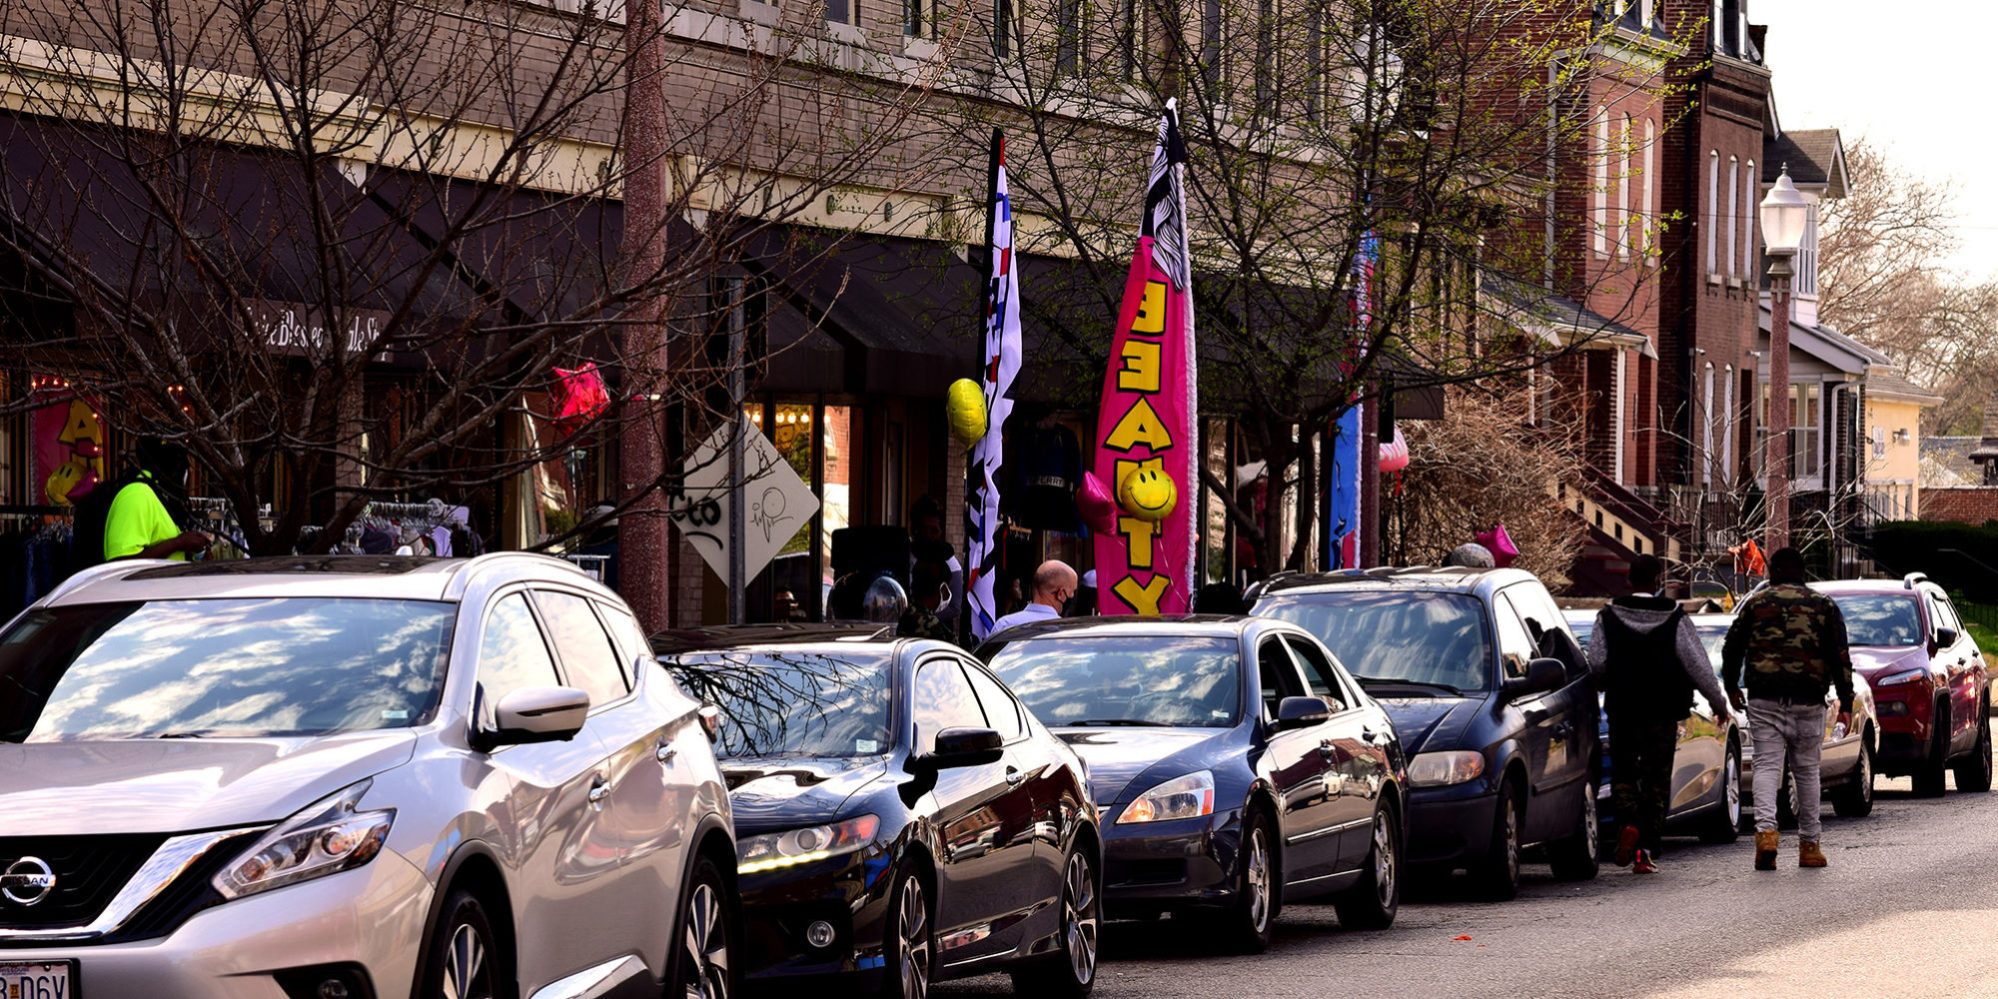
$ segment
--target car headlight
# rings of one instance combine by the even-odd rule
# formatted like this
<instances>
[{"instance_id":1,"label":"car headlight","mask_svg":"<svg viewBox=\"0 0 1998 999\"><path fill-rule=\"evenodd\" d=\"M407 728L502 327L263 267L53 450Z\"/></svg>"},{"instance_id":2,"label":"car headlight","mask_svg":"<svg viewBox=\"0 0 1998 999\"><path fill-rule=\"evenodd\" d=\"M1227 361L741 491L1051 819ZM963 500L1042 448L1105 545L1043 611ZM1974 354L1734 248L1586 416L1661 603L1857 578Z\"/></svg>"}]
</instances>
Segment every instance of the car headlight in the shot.
<instances>
[{"instance_id":1,"label":"car headlight","mask_svg":"<svg viewBox=\"0 0 1998 999\"><path fill-rule=\"evenodd\" d=\"M1137 823L1186 819L1212 815L1214 808L1215 788L1212 772L1203 770L1160 783L1140 795L1127 806L1118 819L1118 823Z\"/></svg>"},{"instance_id":2,"label":"car headlight","mask_svg":"<svg viewBox=\"0 0 1998 999\"><path fill-rule=\"evenodd\" d=\"M1897 685L1917 682L1925 680L1927 676L1927 670L1921 667L1916 667L1884 676L1871 684L1876 687Z\"/></svg>"},{"instance_id":3,"label":"car headlight","mask_svg":"<svg viewBox=\"0 0 1998 999\"><path fill-rule=\"evenodd\" d=\"M1417 754L1409 764L1409 784L1414 787L1438 787L1460 784L1480 777L1485 770L1485 760L1481 753L1472 751L1448 751Z\"/></svg>"},{"instance_id":4,"label":"car headlight","mask_svg":"<svg viewBox=\"0 0 1998 999\"><path fill-rule=\"evenodd\" d=\"M368 778L314 803L265 834L234 863L212 878L212 885L229 900L363 866L379 854L396 814L394 808L357 812L357 806L373 781Z\"/></svg>"},{"instance_id":5,"label":"car headlight","mask_svg":"<svg viewBox=\"0 0 1998 999\"><path fill-rule=\"evenodd\" d=\"M857 851L872 843L880 825L878 817L868 814L837 823L752 836L740 840L737 846L739 874L751 874L809 863Z\"/></svg>"}]
</instances>

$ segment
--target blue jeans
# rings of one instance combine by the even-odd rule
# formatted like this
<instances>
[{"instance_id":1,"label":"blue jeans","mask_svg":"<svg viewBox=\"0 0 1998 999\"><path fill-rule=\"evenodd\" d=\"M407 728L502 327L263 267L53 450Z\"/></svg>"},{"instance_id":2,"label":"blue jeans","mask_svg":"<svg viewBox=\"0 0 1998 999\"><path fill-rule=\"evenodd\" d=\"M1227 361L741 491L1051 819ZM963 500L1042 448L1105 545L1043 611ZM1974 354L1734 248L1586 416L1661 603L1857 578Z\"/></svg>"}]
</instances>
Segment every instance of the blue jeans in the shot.
<instances>
[{"instance_id":1,"label":"blue jeans","mask_svg":"<svg viewBox=\"0 0 1998 999\"><path fill-rule=\"evenodd\" d=\"M1827 707L1822 701L1807 703L1751 698L1748 705L1749 724L1755 754L1753 783L1757 832L1776 831L1782 773L1787 763L1795 788L1800 840L1817 843L1821 836L1821 792L1820 765Z\"/></svg>"}]
</instances>

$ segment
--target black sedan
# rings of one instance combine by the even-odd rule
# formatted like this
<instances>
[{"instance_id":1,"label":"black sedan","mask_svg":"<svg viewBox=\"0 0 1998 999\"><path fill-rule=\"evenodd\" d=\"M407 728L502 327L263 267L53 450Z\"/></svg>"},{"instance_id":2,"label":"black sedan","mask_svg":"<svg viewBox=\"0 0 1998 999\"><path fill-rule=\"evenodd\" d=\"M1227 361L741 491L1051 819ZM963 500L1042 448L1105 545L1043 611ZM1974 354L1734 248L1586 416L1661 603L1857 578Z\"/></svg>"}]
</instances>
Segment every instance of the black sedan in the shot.
<instances>
[{"instance_id":1,"label":"black sedan","mask_svg":"<svg viewBox=\"0 0 1998 999\"><path fill-rule=\"evenodd\" d=\"M715 648L691 636L656 636L653 647L681 684L725 712L717 753L731 789L749 953L742 973L754 985L826 977L902 999L922 999L933 980L1009 968L1023 991L1081 997L1094 985L1100 918L1100 842L1083 764L975 660L943 642L806 631Z\"/></svg>"},{"instance_id":2,"label":"black sedan","mask_svg":"<svg viewBox=\"0 0 1998 999\"><path fill-rule=\"evenodd\" d=\"M1219 935L1241 950L1266 948L1275 918L1286 901L1330 895L1344 926L1377 930L1392 924L1399 903L1403 763L1389 718L1309 633L1281 622L1254 618L1100 618L1031 624L1010 630L978 651L1026 704L1086 760L1105 826L1106 897L1114 915L1150 915L1173 909L1212 920Z\"/></svg>"}]
</instances>

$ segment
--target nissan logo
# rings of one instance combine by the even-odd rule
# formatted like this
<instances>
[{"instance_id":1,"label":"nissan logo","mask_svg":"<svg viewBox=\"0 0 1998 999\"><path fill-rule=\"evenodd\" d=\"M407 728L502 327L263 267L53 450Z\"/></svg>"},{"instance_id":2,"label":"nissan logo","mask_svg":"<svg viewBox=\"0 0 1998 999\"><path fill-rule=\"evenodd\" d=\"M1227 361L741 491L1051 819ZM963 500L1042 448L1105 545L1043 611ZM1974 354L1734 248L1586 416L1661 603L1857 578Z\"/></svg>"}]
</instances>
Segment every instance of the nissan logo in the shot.
<instances>
[{"instance_id":1,"label":"nissan logo","mask_svg":"<svg viewBox=\"0 0 1998 999\"><path fill-rule=\"evenodd\" d=\"M4 873L0 873L0 895L20 906L31 907L43 901L52 893L57 881L55 874L46 862L36 857L23 857L7 867Z\"/></svg>"}]
</instances>

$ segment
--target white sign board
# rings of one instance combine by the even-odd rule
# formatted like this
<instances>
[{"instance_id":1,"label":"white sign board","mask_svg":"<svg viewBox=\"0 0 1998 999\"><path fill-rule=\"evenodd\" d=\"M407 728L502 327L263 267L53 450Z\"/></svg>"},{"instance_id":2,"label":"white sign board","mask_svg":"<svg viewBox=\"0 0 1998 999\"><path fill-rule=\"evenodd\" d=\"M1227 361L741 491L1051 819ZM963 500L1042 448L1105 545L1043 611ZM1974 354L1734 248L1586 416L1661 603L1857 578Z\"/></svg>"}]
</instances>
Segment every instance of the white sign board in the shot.
<instances>
[{"instance_id":1,"label":"white sign board","mask_svg":"<svg viewBox=\"0 0 1998 999\"><path fill-rule=\"evenodd\" d=\"M764 434L745 427L741 493L746 497L744 552L745 585L759 574L802 527L807 526L820 505L817 497ZM730 554L729 511L733 498L728 486L730 426L722 426L694 452L684 467L683 491L671 500L671 518L717 575L728 583Z\"/></svg>"}]
</instances>

